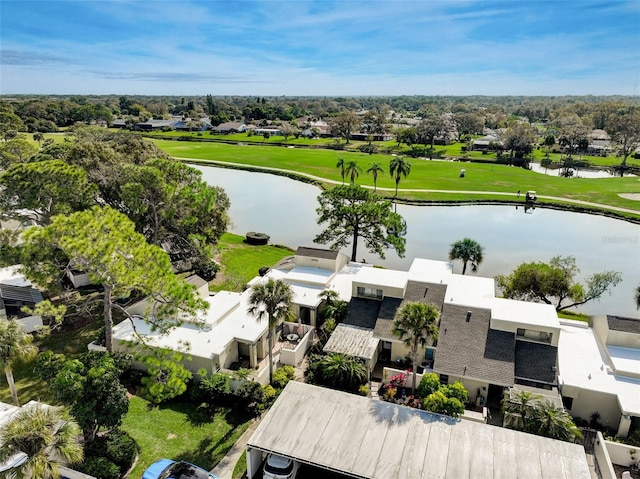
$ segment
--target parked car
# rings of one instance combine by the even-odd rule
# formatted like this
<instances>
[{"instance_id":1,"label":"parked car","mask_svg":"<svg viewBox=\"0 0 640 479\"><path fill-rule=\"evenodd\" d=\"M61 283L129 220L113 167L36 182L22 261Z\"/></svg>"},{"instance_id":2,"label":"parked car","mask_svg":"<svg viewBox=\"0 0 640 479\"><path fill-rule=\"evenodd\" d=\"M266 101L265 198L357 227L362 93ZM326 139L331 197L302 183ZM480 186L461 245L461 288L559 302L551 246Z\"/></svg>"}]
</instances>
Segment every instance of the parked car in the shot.
<instances>
[{"instance_id":1,"label":"parked car","mask_svg":"<svg viewBox=\"0 0 640 479\"><path fill-rule=\"evenodd\" d=\"M264 466L263 479L292 479L296 478L300 465L301 464L288 458L273 454L269 454Z\"/></svg>"},{"instance_id":2,"label":"parked car","mask_svg":"<svg viewBox=\"0 0 640 479\"><path fill-rule=\"evenodd\" d=\"M184 461L175 461L168 459L162 459L157 461L147 468L142 475L142 479L218 479L217 476L200 467Z\"/></svg>"}]
</instances>

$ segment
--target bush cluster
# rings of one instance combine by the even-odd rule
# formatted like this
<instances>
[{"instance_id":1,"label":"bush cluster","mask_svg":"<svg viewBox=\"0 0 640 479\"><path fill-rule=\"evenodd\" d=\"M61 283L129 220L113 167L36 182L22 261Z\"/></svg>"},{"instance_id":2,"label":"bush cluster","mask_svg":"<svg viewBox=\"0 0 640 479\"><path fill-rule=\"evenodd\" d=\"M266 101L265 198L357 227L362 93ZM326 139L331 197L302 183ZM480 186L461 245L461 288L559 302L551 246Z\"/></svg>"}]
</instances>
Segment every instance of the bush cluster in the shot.
<instances>
[{"instance_id":1,"label":"bush cluster","mask_svg":"<svg viewBox=\"0 0 640 479\"><path fill-rule=\"evenodd\" d=\"M104 479L118 479L123 478L133 464L138 450L137 442L126 432L118 429L115 429L104 435L98 437L85 445L85 459L78 469L87 474Z\"/></svg>"}]
</instances>

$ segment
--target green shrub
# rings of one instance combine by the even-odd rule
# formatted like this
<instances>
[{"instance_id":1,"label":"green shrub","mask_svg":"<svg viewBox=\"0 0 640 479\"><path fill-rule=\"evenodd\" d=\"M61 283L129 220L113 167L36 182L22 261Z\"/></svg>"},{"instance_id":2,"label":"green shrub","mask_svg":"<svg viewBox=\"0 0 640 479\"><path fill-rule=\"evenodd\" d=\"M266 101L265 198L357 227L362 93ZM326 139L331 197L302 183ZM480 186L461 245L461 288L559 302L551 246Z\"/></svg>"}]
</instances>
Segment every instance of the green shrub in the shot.
<instances>
[{"instance_id":1,"label":"green shrub","mask_svg":"<svg viewBox=\"0 0 640 479\"><path fill-rule=\"evenodd\" d=\"M114 430L107 435L106 446L106 452L105 456L111 461L119 467L121 474L125 474L131 467L135 459L138 447L135 441L127 432L120 430Z\"/></svg>"},{"instance_id":2,"label":"green shrub","mask_svg":"<svg viewBox=\"0 0 640 479\"><path fill-rule=\"evenodd\" d=\"M204 375L198 387L200 398L210 406L225 402L231 393L231 377L229 374L222 372L218 372L212 375Z\"/></svg>"},{"instance_id":3,"label":"green shrub","mask_svg":"<svg viewBox=\"0 0 640 479\"><path fill-rule=\"evenodd\" d=\"M429 373L423 375L417 390L418 395L423 399L437 391L441 386L439 378L436 373Z\"/></svg>"},{"instance_id":4,"label":"green shrub","mask_svg":"<svg viewBox=\"0 0 640 479\"><path fill-rule=\"evenodd\" d=\"M267 393L258 382L252 381L248 381L239 387L235 393L238 397L242 405L247 412L253 415L257 415L264 410L267 399Z\"/></svg>"},{"instance_id":5,"label":"green shrub","mask_svg":"<svg viewBox=\"0 0 640 479\"><path fill-rule=\"evenodd\" d=\"M370 391L368 386L366 385L361 385L358 392L359 394L366 397L368 396Z\"/></svg>"},{"instance_id":6,"label":"green shrub","mask_svg":"<svg viewBox=\"0 0 640 479\"><path fill-rule=\"evenodd\" d=\"M293 379L295 374L295 371L293 367L289 365L280 368L273 372L273 387L277 389L284 389L287 383Z\"/></svg>"},{"instance_id":7,"label":"green shrub","mask_svg":"<svg viewBox=\"0 0 640 479\"><path fill-rule=\"evenodd\" d=\"M625 443L633 446L640 447L640 429L637 429L628 435L628 436L624 441Z\"/></svg>"},{"instance_id":8,"label":"green shrub","mask_svg":"<svg viewBox=\"0 0 640 479\"><path fill-rule=\"evenodd\" d=\"M120 475L124 475L133 464L138 448L137 444L133 438L126 432L116 428L105 435L97 437L95 440L85 445L85 457L103 458L114 464L118 467Z\"/></svg>"},{"instance_id":9,"label":"green shrub","mask_svg":"<svg viewBox=\"0 0 640 479\"><path fill-rule=\"evenodd\" d=\"M84 462L80 464L77 468L79 471L94 477L102 479L120 479L120 474L118 466L109 460L102 457L89 456L85 458Z\"/></svg>"}]
</instances>

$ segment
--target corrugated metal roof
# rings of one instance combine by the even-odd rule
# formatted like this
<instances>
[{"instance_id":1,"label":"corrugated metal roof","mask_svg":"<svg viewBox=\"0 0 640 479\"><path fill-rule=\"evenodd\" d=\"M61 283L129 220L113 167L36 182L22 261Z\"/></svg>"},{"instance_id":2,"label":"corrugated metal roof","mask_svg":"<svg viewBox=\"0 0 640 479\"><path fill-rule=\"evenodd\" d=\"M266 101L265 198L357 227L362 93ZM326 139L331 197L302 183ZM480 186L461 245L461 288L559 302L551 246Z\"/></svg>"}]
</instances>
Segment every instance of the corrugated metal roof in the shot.
<instances>
[{"instance_id":1,"label":"corrugated metal roof","mask_svg":"<svg viewBox=\"0 0 640 479\"><path fill-rule=\"evenodd\" d=\"M389 479L511 477L574 479L591 479L583 446L484 424L461 420L355 395L292 381L287 386L248 441L248 447L276 453L309 464L358 478Z\"/></svg>"},{"instance_id":2,"label":"corrugated metal roof","mask_svg":"<svg viewBox=\"0 0 640 479\"><path fill-rule=\"evenodd\" d=\"M379 339L373 337L373 330L366 328L343 324L339 324L335 329L325 346L323 350L330 353L340 353L364 359L371 360L379 343Z\"/></svg>"}]
</instances>

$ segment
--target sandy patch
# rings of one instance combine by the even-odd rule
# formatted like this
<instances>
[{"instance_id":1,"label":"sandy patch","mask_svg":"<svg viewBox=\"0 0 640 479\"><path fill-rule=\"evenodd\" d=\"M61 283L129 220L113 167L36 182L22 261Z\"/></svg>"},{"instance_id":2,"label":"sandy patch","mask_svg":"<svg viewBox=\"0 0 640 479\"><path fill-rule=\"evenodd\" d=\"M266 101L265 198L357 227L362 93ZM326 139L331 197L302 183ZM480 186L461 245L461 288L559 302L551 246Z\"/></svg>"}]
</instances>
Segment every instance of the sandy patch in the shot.
<instances>
[{"instance_id":1,"label":"sandy patch","mask_svg":"<svg viewBox=\"0 0 640 479\"><path fill-rule=\"evenodd\" d=\"M640 201L640 193L622 193L617 196L619 196L623 198L636 201Z\"/></svg>"}]
</instances>

